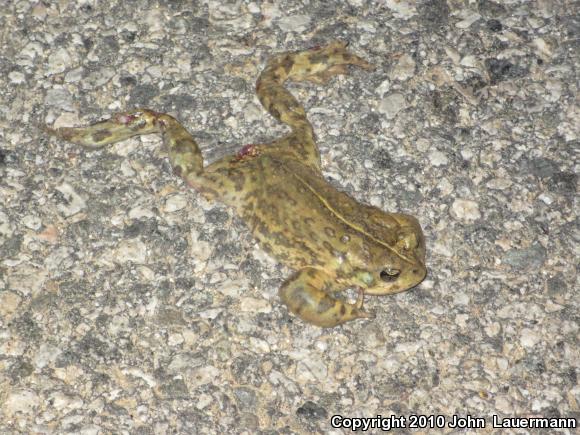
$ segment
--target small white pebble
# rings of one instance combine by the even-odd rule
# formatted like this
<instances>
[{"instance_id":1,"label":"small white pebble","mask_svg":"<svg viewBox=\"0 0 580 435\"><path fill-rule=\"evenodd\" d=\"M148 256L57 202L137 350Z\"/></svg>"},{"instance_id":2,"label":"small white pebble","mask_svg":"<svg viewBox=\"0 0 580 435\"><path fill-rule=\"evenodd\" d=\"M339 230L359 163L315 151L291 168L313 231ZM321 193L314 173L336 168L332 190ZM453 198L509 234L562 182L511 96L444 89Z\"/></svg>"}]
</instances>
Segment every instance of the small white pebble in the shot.
<instances>
[{"instance_id":1,"label":"small white pebble","mask_svg":"<svg viewBox=\"0 0 580 435\"><path fill-rule=\"evenodd\" d=\"M528 328L524 328L521 335L520 339L520 343L526 348L530 348L537 344L540 340L540 336L534 331Z\"/></svg>"},{"instance_id":2,"label":"small white pebble","mask_svg":"<svg viewBox=\"0 0 580 435\"><path fill-rule=\"evenodd\" d=\"M481 214L479 210L478 203L474 201L470 200L460 199L456 199L453 203L451 207L451 214L455 217L461 220L466 221L473 221L481 218Z\"/></svg>"},{"instance_id":3,"label":"small white pebble","mask_svg":"<svg viewBox=\"0 0 580 435\"><path fill-rule=\"evenodd\" d=\"M22 73L18 71L11 71L8 76L9 78L11 83L16 84L20 84L25 82L25 75Z\"/></svg>"},{"instance_id":4,"label":"small white pebble","mask_svg":"<svg viewBox=\"0 0 580 435\"><path fill-rule=\"evenodd\" d=\"M448 163L448 159L446 155L442 152L437 150L433 151L429 154L429 160L433 166L443 166L447 164Z\"/></svg>"}]
</instances>

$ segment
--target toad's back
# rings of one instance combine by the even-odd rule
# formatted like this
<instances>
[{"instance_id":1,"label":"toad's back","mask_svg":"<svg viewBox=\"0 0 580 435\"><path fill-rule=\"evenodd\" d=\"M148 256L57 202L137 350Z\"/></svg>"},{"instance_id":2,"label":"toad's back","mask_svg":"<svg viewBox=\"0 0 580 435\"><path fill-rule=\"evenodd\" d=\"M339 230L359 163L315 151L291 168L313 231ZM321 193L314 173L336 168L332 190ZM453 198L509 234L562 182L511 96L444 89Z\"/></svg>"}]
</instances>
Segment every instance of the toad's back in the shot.
<instances>
[{"instance_id":1,"label":"toad's back","mask_svg":"<svg viewBox=\"0 0 580 435\"><path fill-rule=\"evenodd\" d=\"M418 222L411 216L389 213L368 205L361 204L348 195L337 190L324 179L320 172L294 158L291 154L279 152L275 149L258 147L256 151L259 155L229 162L227 170L221 171L222 181L226 171L232 185L237 185L237 189L227 188L222 194L222 200L237 209L238 213L247 223L263 248L288 266L297 269L309 266L326 266L340 262L341 268L363 267L376 255L394 255L410 262L416 261L413 252L406 254L400 236L408 233L410 226L420 237L412 242L414 250L420 249L419 256L424 255L424 243Z\"/></svg>"}]
</instances>

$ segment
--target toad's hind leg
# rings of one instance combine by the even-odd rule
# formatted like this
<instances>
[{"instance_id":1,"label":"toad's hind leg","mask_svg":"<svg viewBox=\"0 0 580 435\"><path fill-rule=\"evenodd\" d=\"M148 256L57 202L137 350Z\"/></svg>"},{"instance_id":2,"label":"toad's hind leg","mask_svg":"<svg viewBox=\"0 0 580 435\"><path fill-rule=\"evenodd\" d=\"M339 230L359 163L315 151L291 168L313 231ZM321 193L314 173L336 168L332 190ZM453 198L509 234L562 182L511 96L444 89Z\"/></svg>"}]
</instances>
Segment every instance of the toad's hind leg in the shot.
<instances>
[{"instance_id":1,"label":"toad's hind leg","mask_svg":"<svg viewBox=\"0 0 580 435\"><path fill-rule=\"evenodd\" d=\"M169 115L152 111L147 109L139 109L132 111L116 114L110 119L85 127L72 128L68 127L55 129L45 128L48 133L65 140L89 148L97 148L123 140L133 136L155 133L161 133L169 155L170 161L176 174L180 175L191 184L201 184L199 179L203 171L203 159L199 147L193 138L179 122ZM211 179L207 177L202 181L210 184Z\"/></svg>"},{"instance_id":2,"label":"toad's hind leg","mask_svg":"<svg viewBox=\"0 0 580 435\"><path fill-rule=\"evenodd\" d=\"M339 74L347 74L347 65L354 65L367 69L373 68L368 62L346 50L346 43L340 42L334 42L326 46L293 53L286 53L275 57L270 60L258 79L256 85L257 94L262 104L269 112L274 117L292 128L292 133L273 144L280 146L289 146L308 164L320 170L320 156L314 141L312 127L307 118L304 108L298 102L283 86L284 82L289 79L296 81L311 81L317 83L324 83L333 76Z\"/></svg>"},{"instance_id":3,"label":"toad's hind leg","mask_svg":"<svg viewBox=\"0 0 580 435\"><path fill-rule=\"evenodd\" d=\"M332 286L336 285L335 281L323 271L309 267L298 271L284 283L279 292L280 297L290 311L307 322L322 327L333 327L358 318L373 318L374 314L363 310L363 292L359 292L359 300L354 304L343 302L332 297Z\"/></svg>"}]
</instances>

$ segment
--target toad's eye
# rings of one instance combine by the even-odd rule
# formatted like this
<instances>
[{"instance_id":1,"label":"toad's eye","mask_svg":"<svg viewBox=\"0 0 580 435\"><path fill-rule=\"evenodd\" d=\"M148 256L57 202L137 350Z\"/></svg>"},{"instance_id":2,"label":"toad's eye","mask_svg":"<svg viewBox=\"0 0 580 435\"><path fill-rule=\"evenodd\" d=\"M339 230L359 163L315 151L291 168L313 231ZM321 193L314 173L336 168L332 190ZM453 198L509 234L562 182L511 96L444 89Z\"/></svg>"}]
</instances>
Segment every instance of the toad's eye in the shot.
<instances>
[{"instance_id":1,"label":"toad's eye","mask_svg":"<svg viewBox=\"0 0 580 435\"><path fill-rule=\"evenodd\" d=\"M380 277L383 282L392 282L396 280L400 274L400 270L392 268L386 268L380 272Z\"/></svg>"}]
</instances>

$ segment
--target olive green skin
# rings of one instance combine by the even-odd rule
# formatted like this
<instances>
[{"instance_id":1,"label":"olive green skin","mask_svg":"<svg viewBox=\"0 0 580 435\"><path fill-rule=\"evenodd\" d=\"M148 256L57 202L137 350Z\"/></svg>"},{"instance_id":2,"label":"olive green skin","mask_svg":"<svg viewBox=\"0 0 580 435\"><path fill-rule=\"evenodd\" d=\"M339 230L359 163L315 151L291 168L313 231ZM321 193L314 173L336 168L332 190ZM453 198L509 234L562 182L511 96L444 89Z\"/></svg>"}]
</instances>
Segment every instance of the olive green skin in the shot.
<instances>
[{"instance_id":1,"label":"olive green skin","mask_svg":"<svg viewBox=\"0 0 580 435\"><path fill-rule=\"evenodd\" d=\"M117 114L110 119L87 127L47 129L50 134L93 149L137 135L156 133L161 134L175 172L192 187L208 198L219 200L233 207L244 220L264 250L296 272L280 288L280 297L290 311L309 323L324 327L332 327L357 318L370 318L375 316L362 308L364 295L382 295L400 292L418 285L425 277L425 241L420 225L414 217L398 213L387 213L375 207L362 204L330 185L322 176L319 152L314 140L314 134L304 109L283 85L287 79L323 83L336 74L346 74L348 64L372 70L371 65L361 58L348 52L344 43L335 42L324 47L276 56L270 60L257 81L256 88L259 99L272 116L291 127L291 133L271 143L245 146L236 156L227 156L204 168L201 151L194 139L178 121L169 115L144 109ZM358 288L359 297L356 303L348 303L333 296L348 288Z\"/></svg>"}]
</instances>

